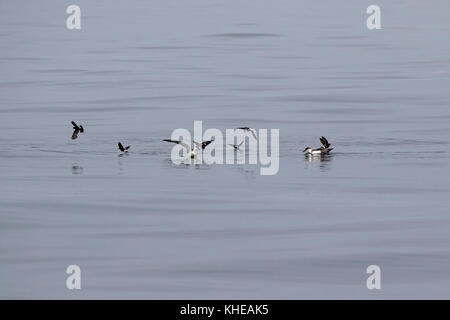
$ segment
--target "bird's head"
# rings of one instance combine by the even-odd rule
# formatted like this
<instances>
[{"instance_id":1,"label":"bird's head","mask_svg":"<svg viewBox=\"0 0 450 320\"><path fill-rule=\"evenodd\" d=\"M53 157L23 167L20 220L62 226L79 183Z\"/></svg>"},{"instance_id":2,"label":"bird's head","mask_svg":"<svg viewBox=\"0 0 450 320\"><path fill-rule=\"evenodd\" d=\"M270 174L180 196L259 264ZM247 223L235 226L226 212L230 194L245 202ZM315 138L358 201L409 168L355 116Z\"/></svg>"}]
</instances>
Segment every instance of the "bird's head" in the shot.
<instances>
[{"instance_id":1,"label":"bird's head","mask_svg":"<svg viewBox=\"0 0 450 320\"><path fill-rule=\"evenodd\" d=\"M307 147L302 151L305 152L309 152L313 149L311 147Z\"/></svg>"}]
</instances>

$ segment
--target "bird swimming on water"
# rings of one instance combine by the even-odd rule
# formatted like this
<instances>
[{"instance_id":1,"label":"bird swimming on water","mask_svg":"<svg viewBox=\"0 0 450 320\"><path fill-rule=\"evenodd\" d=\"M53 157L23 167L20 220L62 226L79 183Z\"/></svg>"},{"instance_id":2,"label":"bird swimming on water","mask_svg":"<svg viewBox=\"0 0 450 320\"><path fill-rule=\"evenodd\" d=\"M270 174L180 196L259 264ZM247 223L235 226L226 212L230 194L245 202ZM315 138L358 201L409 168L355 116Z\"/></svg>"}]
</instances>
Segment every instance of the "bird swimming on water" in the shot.
<instances>
[{"instance_id":1,"label":"bird swimming on water","mask_svg":"<svg viewBox=\"0 0 450 320\"><path fill-rule=\"evenodd\" d=\"M118 146L121 152L126 153L127 153L129 148L131 147L129 146L125 147L120 143L122 142L118 142Z\"/></svg>"},{"instance_id":2,"label":"bird swimming on water","mask_svg":"<svg viewBox=\"0 0 450 320\"><path fill-rule=\"evenodd\" d=\"M315 149L313 149L310 147L305 148L305 149L302 151L308 155L324 155L329 153L329 152L334 149L329 147L331 146L330 144L325 137L321 136L320 140L323 146L319 148Z\"/></svg>"},{"instance_id":3,"label":"bird swimming on water","mask_svg":"<svg viewBox=\"0 0 450 320\"><path fill-rule=\"evenodd\" d=\"M74 131L72 135L72 140L73 140L77 139L78 135L81 131L82 134L84 131L84 129L82 125L78 126L74 121L71 121L71 123L73 126Z\"/></svg>"}]
</instances>

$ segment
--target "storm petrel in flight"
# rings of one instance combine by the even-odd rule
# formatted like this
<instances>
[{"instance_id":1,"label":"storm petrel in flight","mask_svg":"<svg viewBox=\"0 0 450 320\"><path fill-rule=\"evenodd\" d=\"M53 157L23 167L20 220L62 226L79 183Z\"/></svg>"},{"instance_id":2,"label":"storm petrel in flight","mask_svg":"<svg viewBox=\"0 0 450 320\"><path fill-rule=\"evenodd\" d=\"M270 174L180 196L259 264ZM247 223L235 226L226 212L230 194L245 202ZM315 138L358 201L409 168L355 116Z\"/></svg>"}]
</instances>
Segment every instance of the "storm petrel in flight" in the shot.
<instances>
[{"instance_id":1,"label":"storm petrel in flight","mask_svg":"<svg viewBox=\"0 0 450 320\"><path fill-rule=\"evenodd\" d=\"M118 146L121 152L122 151L123 153L127 153L129 148L131 147L129 146L125 147L120 143L122 142L118 142Z\"/></svg>"},{"instance_id":2,"label":"storm petrel in flight","mask_svg":"<svg viewBox=\"0 0 450 320\"><path fill-rule=\"evenodd\" d=\"M230 144L228 145L232 147L236 150L241 150L239 149L240 147L244 142L243 140L241 143L237 145L233 144Z\"/></svg>"},{"instance_id":3,"label":"storm petrel in flight","mask_svg":"<svg viewBox=\"0 0 450 320\"><path fill-rule=\"evenodd\" d=\"M175 143L180 145L184 147L187 151L190 158L194 158L198 153L198 151L202 149L202 144L194 142L195 146L191 149L189 145L181 141L168 139L164 139L163 141L168 142ZM208 144L210 143L209 141Z\"/></svg>"},{"instance_id":4,"label":"storm petrel in flight","mask_svg":"<svg viewBox=\"0 0 450 320\"><path fill-rule=\"evenodd\" d=\"M238 127L240 128L235 128L235 130L243 130L248 132L252 132L251 133L255 139L257 139L256 132L256 130L252 128L246 127Z\"/></svg>"},{"instance_id":5,"label":"storm petrel in flight","mask_svg":"<svg viewBox=\"0 0 450 320\"><path fill-rule=\"evenodd\" d=\"M71 121L71 123L73 126L74 131L72 136L72 140L73 140L77 139L78 135L79 132L83 133L84 131L84 129L82 125L78 126L74 121Z\"/></svg>"},{"instance_id":6,"label":"storm petrel in flight","mask_svg":"<svg viewBox=\"0 0 450 320\"><path fill-rule=\"evenodd\" d=\"M206 146L207 146L215 140L213 139L211 140L205 141L204 140L201 144L194 141L194 142L197 146L198 147L200 148L200 145L202 150L206 148Z\"/></svg>"}]
</instances>

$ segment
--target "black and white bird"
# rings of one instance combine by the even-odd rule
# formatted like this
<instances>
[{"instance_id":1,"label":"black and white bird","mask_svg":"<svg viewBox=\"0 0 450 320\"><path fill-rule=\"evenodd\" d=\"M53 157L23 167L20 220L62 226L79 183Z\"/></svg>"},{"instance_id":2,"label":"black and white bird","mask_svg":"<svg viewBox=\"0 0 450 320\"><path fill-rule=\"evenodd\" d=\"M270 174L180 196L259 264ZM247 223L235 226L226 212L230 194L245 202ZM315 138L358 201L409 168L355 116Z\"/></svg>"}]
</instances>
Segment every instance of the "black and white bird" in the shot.
<instances>
[{"instance_id":1,"label":"black and white bird","mask_svg":"<svg viewBox=\"0 0 450 320\"><path fill-rule=\"evenodd\" d=\"M235 130L243 130L248 132L252 132L251 133L255 139L257 139L256 132L256 130L252 128L246 127L237 127L239 128L235 128Z\"/></svg>"},{"instance_id":2,"label":"black and white bird","mask_svg":"<svg viewBox=\"0 0 450 320\"><path fill-rule=\"evenodd\" d=\"M236 150L241 150L239 149L240 147L244 142L243 140L241 143L237 145L233 144L227 144L232 147Z\"/></svg>"},{"instance_id":3,"label":"black and white bird","mask_svg":"<svg viewBox=\"0 0 450 320\"><path fill-rule=\"evenodd\" d=\"M305 148L305 149L302 151L308 155L324 155L329 153L329 152L334 149L329 147L331 146L330 144L325 137L321 136L320 140L323 146L319 148L315 149L313 149L310 147Z\"/></svg>"},{"instance_id":4,"label":"black and white bird","mask_svg":"<svg viewBox=\"0 0 450 320\"><path fill-rule=\"evenodd\" d=\"M122 142L118 142L118 146L121 152L126 153L127 153L129 148L131 147L129 146L125 147L120 143Z\"/></svg>"},{"instance_id":5,"label":"black and white bird","mask_svg":"<svg viewBox=\"0 0 450 320\"><path fill-rule=\"evenodd\" d=\"M187 144L181 141L168 139L164 139L163 141L168 142L175 143L180 145L184 147L188 153L188 157L192 158L196 158L195 157L202 148L203 143L200 143L194 142L194 147L192 148ZM211 143L210 141L208 144Z\"/></svg>"},{"instance_id":6,"label":"black and white bird","mask_svg":"<svg viewBox=\"0 0 450 320\"><path fill-rule=\"evenodd\" d=\"M72 135L72 140L73 140L77 139L78 135L81 131L82 134L84 131L84 129L82 125L78 126L74 121L71 121L71 123L73 126L74 131Z\"/></svg>"}]
</instances>

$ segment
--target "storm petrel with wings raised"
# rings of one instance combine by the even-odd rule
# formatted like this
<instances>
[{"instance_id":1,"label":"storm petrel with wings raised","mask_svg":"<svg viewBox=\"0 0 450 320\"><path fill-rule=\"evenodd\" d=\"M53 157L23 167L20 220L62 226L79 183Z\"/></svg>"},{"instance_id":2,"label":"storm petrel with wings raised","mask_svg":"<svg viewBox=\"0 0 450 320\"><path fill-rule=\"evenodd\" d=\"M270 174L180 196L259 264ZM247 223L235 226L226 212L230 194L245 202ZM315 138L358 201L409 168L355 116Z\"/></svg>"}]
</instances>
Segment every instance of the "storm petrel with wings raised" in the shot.
<instances>
[{"instance_id":1,"label":"storm petrel with wings raised","mask_svg":"<svg viewBox=\"0 0 450 320\"><path fill-rule=\"evenodd\" d=\"M118 146L121 152L126 153L127 153L129 148L131 147L129 146L125 147L120 143L122 142L118 142Z\"/></svg>"},{"instance_id":2,"label":"storm petrel with wings raised","mask_svg":"<svg viewBox=\"0 0 450 320\"><path fill-rule=\"evenodd\" d=\"M315 149L313 149L310 147L305 148L303 151L304 152L308 155L322 155L327 154L334 149L329 147L331 146L330 144L325 137L321 136L320 140L323 146L319 148Z\"/></svg>"},{"instance_id":3,"label":"storm petrel with wings raised","mask_svg":"<svg viewBox=\"0 0 450 320\"><path fill-rule=\"evenodd\" d=\"M77 139L78 135L79 132L83 133L84 131L84 129L82 125L79 125L79 126L73 121L71 121L71 123L73 126L74 131L72 135L72 140L73 140Z\"/></svg>"}]
</instances>

